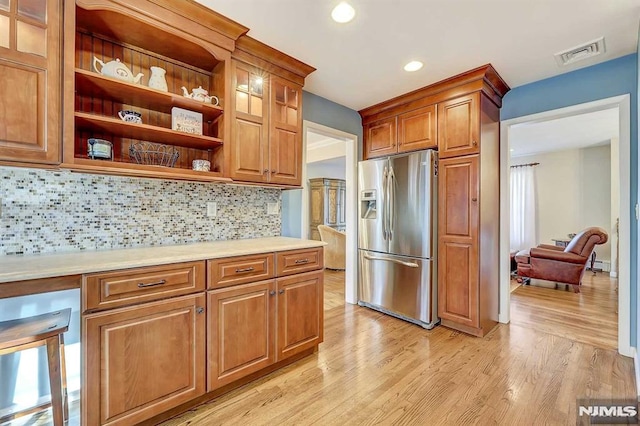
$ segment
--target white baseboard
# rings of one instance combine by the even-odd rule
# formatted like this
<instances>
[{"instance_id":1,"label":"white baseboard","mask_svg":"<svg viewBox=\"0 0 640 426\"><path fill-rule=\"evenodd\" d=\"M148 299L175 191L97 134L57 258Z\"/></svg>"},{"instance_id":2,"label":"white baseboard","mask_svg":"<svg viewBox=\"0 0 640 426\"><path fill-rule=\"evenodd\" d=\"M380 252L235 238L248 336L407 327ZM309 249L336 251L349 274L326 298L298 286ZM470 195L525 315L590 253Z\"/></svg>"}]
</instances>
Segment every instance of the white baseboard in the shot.
<instances>
[{"instance_id":1,"label":"white baseboard","mask_svg":"<svg viewBox=\"0 0 640 426\"><path fill-rule=\"evenodd\" d=\"M596 260L594 263L594 269L599 269L603 271L604 272L610 272L610 262L606 260Z\"/></svg>"},{"instance_id":2,"label":"white baseboard","mask_svg":"<svg viewBox=\"0 0 640 426\"><path fill-rule=\"evenodd\" d=\"M638 401L640 401L640 362L637 350L633 350L634 354L633 357L634 361L635 371L635 376Z\"/></svg>"}]
</instances>

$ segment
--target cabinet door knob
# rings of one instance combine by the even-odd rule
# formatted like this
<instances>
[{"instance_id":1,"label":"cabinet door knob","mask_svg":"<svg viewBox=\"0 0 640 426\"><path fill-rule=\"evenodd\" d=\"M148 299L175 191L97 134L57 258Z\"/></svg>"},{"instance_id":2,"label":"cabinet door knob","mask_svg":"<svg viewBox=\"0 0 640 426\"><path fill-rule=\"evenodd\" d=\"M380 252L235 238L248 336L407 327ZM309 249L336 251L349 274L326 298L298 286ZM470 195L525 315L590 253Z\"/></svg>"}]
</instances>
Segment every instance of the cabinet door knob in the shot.
<instances>
[{"instance_id":1,"label":"cabinet door knob","mask_svg":"<svg viewBox=\"0 0 640 426\"><path fill-rule=\"evenodd\" d=\"M272 296L274 296L276 294L275 290L272 290L268 293Z\"/></svg>"},{"instance_id":2,"label":"cabinet door knob","mask_svg":"<svg viewBox=\"0 0 640 426\"><path fill-rule=\"evenodd\" d=\"M274 169L270 171L272 172L270 173L274 174L278 171Z\"/></svg>"},{"instance_id":3,"label":"cabinet door knob","mask_svg":"<svg viewBox=\"0 0 640 426\"><path fill-rule=\"evenodd\" d=\"M472 141L472 145L475 146L477 146L477 141L473 140L475 141Z\"/></svg>"},{"instance_id":4,"label":"cabinet door knob","mask_svg":"<svg viewBox=\"0 0 640 426\"><path fill-rule=\"evenodd\" d=\"M263 172L263 174L265 174L269 172L269 170L268 169L264 169Z\"/></svg>"},{"instance_id":5,"label":"cabinet door knob","mask_svg":"<svg viewBox=\"0 0 640 426\"><path fill-rule=\"evenodd\" d=\"M278 293L280 294L284 294L285 290L284 289L280 289Z\"/></svg>"},{"instance_id":6,"label":"cabinet door knob","mask_svg":"<svg viewBox=\"0 0 640 426\"><path fill-rule=\"evenodd\" d=\"M471 199L473 202L477 202L477 198L475 197Z\"/></svg>"},{"instance_id":7,"label":"cabinet door knob","mask_svg":"<svg viewBox=\"0 0 640 426\"><path fill-rule=\"evenodd\" d=\"M196 313L198 314L202 314L204 312L204 308L202 307L197 307L196 309Z\"/></svg>"}]
</instances>

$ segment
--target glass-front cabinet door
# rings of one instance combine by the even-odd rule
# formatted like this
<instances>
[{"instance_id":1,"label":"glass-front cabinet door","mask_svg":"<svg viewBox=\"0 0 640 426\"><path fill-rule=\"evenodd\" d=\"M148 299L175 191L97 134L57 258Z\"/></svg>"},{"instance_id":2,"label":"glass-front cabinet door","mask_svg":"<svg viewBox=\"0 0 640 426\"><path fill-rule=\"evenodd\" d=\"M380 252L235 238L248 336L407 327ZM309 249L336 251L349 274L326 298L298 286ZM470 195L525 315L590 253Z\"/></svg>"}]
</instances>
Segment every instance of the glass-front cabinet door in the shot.
<instances>
[{"instance_id":1,"label":"glass-front cabinet door","mask_svg":"<svg viewBox=\"0 0 640 426\"><path fill-rule=\"evenodd\" d=\"M231 178L239 180L261 182L267 182L269 177L267 128L268 118L268 75L257 68L237 61L232 61L233 89L233 101L231 138L233 142L231 153Z\"/></svg>"},{"instance_id":2,"label":"glass-front cabinet door","mask_svg":"<svg viewBox=\"0 0 640 426\"><path fill-rule=\"evenodd\" d=\"M0 99L10 103L10 107L0 109L0 122L5 123L0 129L0 160L14 162L55 164L60 162L61 120L61 51L62 45L61 26L62 0L0 0Z\"/></svg>"},{"instance_id":3,"label":"glass-front cabinet door","mask_svg":"<svg viewBox=\"0 0 640 426\"><path fill-rule=\"evenodd\" d=\"M302 87L279 77L271 76L271 97L270 152L270 182L291 185L301 185L302 148L302 137L301 133L302 123Z\"/></svg>"}]
</instances>

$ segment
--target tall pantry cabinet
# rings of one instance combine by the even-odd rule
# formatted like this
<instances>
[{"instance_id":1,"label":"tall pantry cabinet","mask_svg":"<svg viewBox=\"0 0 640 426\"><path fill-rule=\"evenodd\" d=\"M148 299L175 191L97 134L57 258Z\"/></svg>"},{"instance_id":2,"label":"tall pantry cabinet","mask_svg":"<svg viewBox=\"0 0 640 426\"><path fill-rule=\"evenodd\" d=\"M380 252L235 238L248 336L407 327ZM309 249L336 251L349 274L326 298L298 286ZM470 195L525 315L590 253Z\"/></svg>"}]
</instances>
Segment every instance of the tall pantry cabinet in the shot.
<instances>
[{"instance_id":1,"label":"tall pantry cabinet","mask_svg":"<svg viewBox=\"0 0 640 426\"><path fill-rule=\"evenodd\" d=\"M380 132L373 131L385 123L393 123L419 109L429 107L433 112L420 121L421 139L430 140L436 139L439 159L438 172L438 253L437 260L438 278L438 313L442 325L477 336L484 336L497 324L499 303L499 123L502 98L510 89L491 65L486 65L360 111L363 118L365 158L376 156L373 147L384 146L380 141L368 140L375 137L380 140ZM393 126L386 126L387 138L400 139L399 131ZM430 131L429 120L438 123Z\"/></svg>"},{"instance_id":2,"label":"tall pantry cabinet","mask_svg":"<svg viewBox=\"0 0 640 426\"><path fill-rule=\"evenodd\" d=\"M499 109L482 91L447 102L439 109L442 125L439 176L438 277L438 311L443 325L478 336L484 336L497 324L499 304Z\"/></svg>"}]
</instances>

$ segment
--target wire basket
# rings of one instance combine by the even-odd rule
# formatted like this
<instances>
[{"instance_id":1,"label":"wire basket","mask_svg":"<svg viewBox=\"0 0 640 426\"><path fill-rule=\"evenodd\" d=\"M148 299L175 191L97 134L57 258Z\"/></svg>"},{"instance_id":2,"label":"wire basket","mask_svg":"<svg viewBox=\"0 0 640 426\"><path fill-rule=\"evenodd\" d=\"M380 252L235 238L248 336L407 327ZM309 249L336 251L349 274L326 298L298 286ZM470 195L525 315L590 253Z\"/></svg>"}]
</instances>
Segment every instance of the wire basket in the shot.
<instances>
[{"instance_id":1,"label":"wire basket","mask_svg":"<svg viewBox=\"0 0 640 426\"><path fill-rule=\"evenodd\" d=\"M131 145L129 151L130 158L139 164L164 166L173 168L179 156L178 150L173 146L149 142L138 142Z\"/></svg>"}]
</instances>

